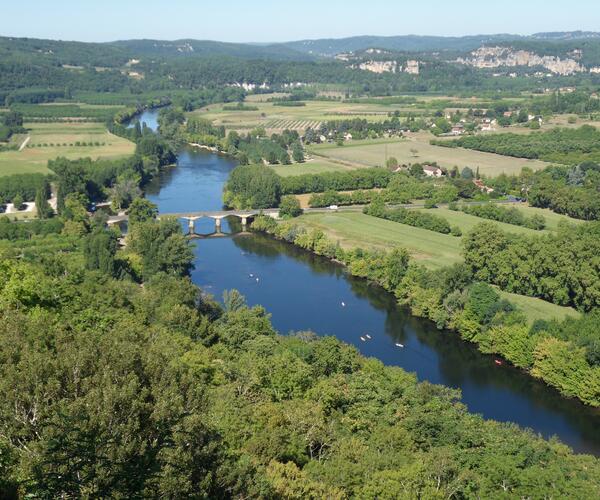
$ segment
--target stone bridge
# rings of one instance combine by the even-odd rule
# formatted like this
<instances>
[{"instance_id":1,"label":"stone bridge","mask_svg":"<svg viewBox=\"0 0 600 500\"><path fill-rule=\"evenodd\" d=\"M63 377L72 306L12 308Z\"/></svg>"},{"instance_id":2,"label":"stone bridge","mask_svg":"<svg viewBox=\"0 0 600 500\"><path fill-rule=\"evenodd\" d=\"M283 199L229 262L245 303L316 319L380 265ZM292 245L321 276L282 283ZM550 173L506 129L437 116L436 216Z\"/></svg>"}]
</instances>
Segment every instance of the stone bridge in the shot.
<instances>
[{"instance_id":1,"label":"stone bridge","mask_svg":"<svg viewBox=\"0 0 600 500\"><path fill-rule=\"evenodd\" d=\"M267 209L257 210L232 210L206 211L175 213L159 213L158 219L167 217L185 220L188 222L189 234L195 234L195 222L200 219L205 218L209 218L215 221L215 234L219 234L222 220L227 217L235 217L240 219L243 229L248 225L248 220L253 218L260 214L266 215L275 218L279 218L279 209ZM115 224L119 224L128 220L128 216L125 214L109 217L107 223L110 225Z\"/></svg>"}]
</instances>

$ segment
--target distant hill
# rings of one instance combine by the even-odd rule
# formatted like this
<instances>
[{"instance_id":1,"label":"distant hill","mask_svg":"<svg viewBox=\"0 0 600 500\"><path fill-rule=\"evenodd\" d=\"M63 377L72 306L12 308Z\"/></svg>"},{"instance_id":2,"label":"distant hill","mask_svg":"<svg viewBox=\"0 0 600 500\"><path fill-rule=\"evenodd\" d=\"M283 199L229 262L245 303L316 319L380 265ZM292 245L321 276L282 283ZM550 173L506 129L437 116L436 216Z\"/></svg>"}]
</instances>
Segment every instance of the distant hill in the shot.
<instances>
[{"instance_id":1,"label":"distant hill","mask_svg":"<svg viewBox=\"0 0 600 500\"><path fill-rule=\"evenodd\" d=\"M125 64L128 59L163 58L183 58L213 56L225 56L248 60L305 61L333 57L341 53L358 52L371 48L383 49L396 52L439 52L442 59L457 53L466 53L484 46L515 44L515 46L532 48L544 53L562 54L580 45L588 49L600 43L600 33L592 32L575 31L565 32L538 33L530 36L499 34L453 37L408 35L398 36L360 36L337 39L300 40L283 43L265 44L232 43L215 41L186 39L171 41L146 39L136 40L126 40L104 43L86 43L82 42L9 37L0 37L0 57L6 60L16 56L29 60L44 61L53 64L117 67Z\"/></svg>"},{"instance_id":2,"label":"distant hill","mask_svg":"<svg viewBox=\"0 0 600 500\"><path fill-rule=\"evenodd\" d=\"M600 32L578 31L572 31L570 32L554 32L538 33L531 35L530 39L531 38L543 40L559 40L564 41L573 40L590 39L588 38L599 39L600 37Z\"/></svg>"},{"instance_id":3,"label":"distant hill","mask_svg":"<svg viewBox=\"0 0 600 500\"><path fill-rule=\"evenodd\" d=\"M600 38L600 33L576 31L573 32L539 33L534 35L526 36L507 34L481 35L457 37L425 36L410 35L400 36L361 36L337 39L302 40L285 43L284 45L296 51L318 56L331 57L341 53L354 52L372 48L377 48L395 51L428 52L436 51L443 52L467 52L478 48L483 45L502 44L513 42L541 41L568 41Z\"/></svg>"},{"instance_id":4,"label":"distant hill","mask_svg":"<svg viewBox=\"0 0 600 500\"><path fill-rule=\"evenodd\" d=\"M9 37L0 37L0 62L5 62L9 60L28 61L32 63L44 63L56 66L61 65L107 67L120 67L130 59L157 58L222 56L235 57L241 59L254 59L288 61L305 61L315 59L309 54L297 51L282 44L265 45L242 44L211 41L187 40L168 41L152 40L130 40L105 43L86 43L82 42Z\"/></svg>"},{"instance_id":5,"label":"distant hill","mask_svg":"<svg viewBox=\"0 0 600 500\"><path fill-rule=\"evenodd\" d=\"M455 37L423 36L412 35L384 37L380 36L361 36L338 39L305 40L290 42L284 44L293 50L319 56L332 57L337 54L358 51L373 47L396 51L428 52L433 51L467 51L472 50L484 44L515 40L521 38L514 35L490 35Z\"/></svg>"},{"instance_id":6,"label":"distant hill","mask_svg":"<svg viewBox=\"0 0 600 500\"><path fill-rule=\"evenodd\" d=\"M112 42L106 45L115 46L137 57L180 57L203 56L227 56L245 59L300 60L309 60L314 58L307 53L293 49L284 44L276 44L266 45L233 43L203 40L187 39L172 41L142 39L144 40L129 40Z\"/></svg>"}]
</instances>

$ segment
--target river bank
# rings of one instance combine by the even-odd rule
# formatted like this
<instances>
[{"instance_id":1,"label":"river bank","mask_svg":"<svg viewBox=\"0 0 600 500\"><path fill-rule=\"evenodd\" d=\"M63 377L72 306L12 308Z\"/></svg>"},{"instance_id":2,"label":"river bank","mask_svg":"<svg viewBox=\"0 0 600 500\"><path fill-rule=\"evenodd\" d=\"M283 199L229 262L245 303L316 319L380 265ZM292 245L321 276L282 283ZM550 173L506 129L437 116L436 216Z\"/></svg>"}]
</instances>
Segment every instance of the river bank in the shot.
<instances>
[{"instance_id":1,"label":"river bank","mask_svg":"<svg viewBox=\"0 0 600 500\"><path fill-rule=\"evenodd\" d=\"M354 276L371 280L395 296L401 306L406 306L414 316L433 321L438 329L454 332L463 340L474 344L482 353L496 356L495 364L509 363L528 376L534 376L561 393L562 397L573 398L596 409L600 406L595 398L594 381L598 379L597 374L592 367L585 383L592 388L589 392L570 393L564 390L564 385L558 383L554 372L544 371L544 360L539 360L536 355L540 347L532 344L527 323L523 324L510 317L509 303L500 294L496 294L494 307L496 324L486 322L469 308L470 297L461 305L448 303L433 283L446 273L450 275L455 272L454 280L463 280L458 274L465 270L448 268L436 272L429 272L410 262L409 255L403 252L400 259L395 252L368 251L358 248L348 250L331 241L319 230L306 228L293 222L280 223L264 218L258 218L253 224L254 229L260 231L336 262L342 262L346 271ZM482 284L474 286L485 287L486 301L493 300L488 296L495 293L491 287ZM460 292L464 297L468 289L443 290L447 296ZM563 357L551 361L559 361L564 364L569 361ZM506 308L507 316L502 318L502 308ZM520 349L515 353L515 345Z\"/></svg>"},{"instance_id":2,"label":"river bank","mask_svg":"<svg viewBox=\"0 0 600 500\"><path fill-rule=\"evenodd\" d=\"M440 331L429 321L415 317L398 304L394 296L366 280L349 275L341 265L280 240L260 233L242 233L238 221L224 219L220 237L194 240L195 268L192 272L192 282L219 300L225 290L237 289L245 296L248 304L265 307L275 327L281 333L310 330L320 335L332 335L358 349L363 355L377 358L387 365L398 366L417 375L419 380L458 389L469 411L497 421L512 422L547 437L556 436L579 453L589 453L600 456L600 412L574 400L565 398L542 382L509 365L496 366L492 357L484 355L472 344L449 332ZM177 167L163 171L145 188L148 199L158 205L160 212L176 213L222 209L222 188L236 164L229 158L193 148L185 148L179 152ZM207 218L196 221L196 232L213 233L215 223ZM373 337L367 343L359 340L367 331Z\"/></svg>"}]
</instances>

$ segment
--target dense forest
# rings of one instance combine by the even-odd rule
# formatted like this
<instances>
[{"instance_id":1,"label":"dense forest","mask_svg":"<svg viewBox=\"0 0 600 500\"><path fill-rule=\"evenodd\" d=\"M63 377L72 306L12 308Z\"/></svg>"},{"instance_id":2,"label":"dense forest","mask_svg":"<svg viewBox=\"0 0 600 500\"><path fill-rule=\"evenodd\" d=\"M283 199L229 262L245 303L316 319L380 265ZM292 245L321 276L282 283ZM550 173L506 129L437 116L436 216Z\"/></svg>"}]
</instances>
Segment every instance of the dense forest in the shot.
<instances>
[{"instance_id":1,"label":"dense forest","mask_svg":"<svg viewBox=\"0 0 600 500\"><path fill-rule=\"evenodd\" d=\"M598 237L600 228L600 222L591 222L587 224L576 226L564 225L555 233L539 236L510 235L503 232L493 225L481 225L480 230L469 235L464 241L465 255L465 262L478 279L499 285L502 289L524 295L540 297L556 304L573 306L586 312L600 306L600 299L596 292L600 285L600 277L595 263L599 250L600 241Z\"/></svg>"}]
</instances>

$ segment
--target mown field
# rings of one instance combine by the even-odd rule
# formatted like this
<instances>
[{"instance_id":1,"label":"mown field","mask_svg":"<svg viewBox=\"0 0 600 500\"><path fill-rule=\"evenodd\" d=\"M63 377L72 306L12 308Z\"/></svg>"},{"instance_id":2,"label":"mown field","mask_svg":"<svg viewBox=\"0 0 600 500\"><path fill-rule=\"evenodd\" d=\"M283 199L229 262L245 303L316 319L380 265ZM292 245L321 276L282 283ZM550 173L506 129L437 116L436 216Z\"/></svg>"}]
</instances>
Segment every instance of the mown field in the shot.
<instances>
[{"instance_id":1,"label":"mown field","mask_svg":"<svg viewBox=\"0 0 600 500\"><path fill-rule=\"evenodd\" d=\"M563 320L568 316L576 318L582 314L572 308L559 306L543 300L536 298L524 296L498 290L499 294L504 298L508 300L520 310L524 312L530 324L537 320L546 320L550 319Z\"/></svg>"},{"instance_id":2,"label":"mown field","mask_svg":"<svg viewBox=\"0 0 600 500\"><path fill-rule=\"evenodd\" d=\"M462 261L461 252L461 238L434 232L368 216L358 212L339 212L335 213L310 213L301 216L298 220L304 226L321 229L334 241L338 241L343 248L361 247L388 250L395 246L406 248L414 259L431 269L438 269ZM499 292L525 313L531 323L538 319L563 319L568 315L576 317L580 314L572 308L558 306L543 300L504 292ZM532 230L524 229L532 233L540 233ZM462 221L466 228L465 217ZM507 224L499 224L504 228Z\"/></svg>"},{"instance_id":3,"label":"mown field","mask_svg":"<svg viewBox=\"0 0 600 500\"><path fill-rule=\"evenodd\" d=\"M460 250L460 238L377 218L365 215L359 212L338 212L336 213L311 213L303 215L298 219L301 223L323 230L332 240L337 241L345 248L351 248L355 247L388 249L393 246L401 246L407 249L415 259L420 261L430 268L439 268L461 261Z\"/></svg>"},{"instance_id":4,"label":"mown field","mask_svg":"<svg viewBox=\"0 0 600 500\"><path fill-rule=\"evenodd\" d=\"M363 166L381 166L385 164L386 158L395 157L401 164L416 163L437 162L441 167L451 168L457 165L459 169L469 166L475 171L478 167L481 175L496 176L502 173L511 174L519 173L523 167L527 166L533 170L544 169L549 163L536 160L530 160L515 158L494 154L459 148L446 148L429 144L433 136L426 132L414 133L407 138L395 140L379 140L351 141L342 146L327 144L311 146L310 150L319 155L336 160L351 162Z\"/></svg>"},{"instance_id":5,"label":"mown field","mask_svg":"<svg viewBox=\"0 0 600 500\"><path fill-rule=\"evenodd\" d=\"M39 123L29 124L25 123L25 127L29 129L30 142L22 151L9 151L0 153L0 176L21 173L48 172L47 165L48 160L61 156L71 159L84 157L112 159L133 154L135 146L131 141L109 134L103 124L93 123ZM94 144L84 146L81 143Z\"/></svg>"}]
</instances>

